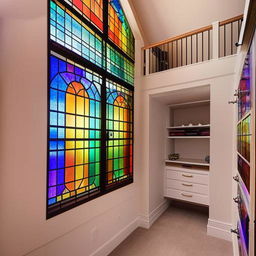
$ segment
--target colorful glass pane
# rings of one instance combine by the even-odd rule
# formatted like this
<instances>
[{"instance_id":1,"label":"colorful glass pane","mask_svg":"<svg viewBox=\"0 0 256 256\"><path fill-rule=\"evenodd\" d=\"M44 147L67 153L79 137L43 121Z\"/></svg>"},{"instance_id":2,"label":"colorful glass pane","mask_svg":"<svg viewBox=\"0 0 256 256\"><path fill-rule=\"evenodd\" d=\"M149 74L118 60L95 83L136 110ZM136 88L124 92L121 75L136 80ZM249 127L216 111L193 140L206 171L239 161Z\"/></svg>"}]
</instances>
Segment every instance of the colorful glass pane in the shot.
<instances>
[{"instance_id":1,"label":"colorful glass pane","mask_svg":"<svg viewBox=\"0 0 256 256\"><path fill-rule=\"evenodd\" d=\"M106 85L107 93L106 119L106 123L108 138L107 143L107 183L110 184L117 183L123 180L132 178L133 154L133 123L132 119L133 99L133 92L118 84L108 80Z\"/></svg>"},{"instance_id":2,"label":"colorful glass pane","mask_svg":"<svg viewBox=\"0 0 256 256\"><path fill-rule=\"evenodd\" d=\"M120 3L119 0L107 0L109 1L108 12L108 35L110 40L112 41L128 55L133 59L134 57L134 38L131 29L127 20L124 13Z\"/></svg>"},{"instance_id":3,"label":"colorful glass pane","mask_svg":"<svg viewBox=\"0 0 256 256\"><path fill-rule=\"evenodd\" d=\"M65 207L66 202L69 206L85 197L90 197L90 193L97 193L100 189L100 154L101 122L101 92L102 78L97 74L80 66L73 62L53 52L50 57L50 75L49 98L49 144L48 179L48 207L49 212ZM71 198L75 200L70 201Z\"/></svg>"},{"instance_id":4,"label":"colorful glass pane","mask_svg":"<svg viewBox=\"0 0 256 256\"><path fill-rule=\"evenodd\" d=\"M250 93L251 81L251 67L250 63L251 59L251 53L250 50L245 59L242 75L239 86L238 106L238 119L240 119L244 116L250 111L251 107L251 97Z\"/></svg>"},{"instance_id":5,"label":"colorful glass pane","mask_svg":"<svg viewBox=\"0 0 256 256\"><path fill-rule=\"evenodd\" d=\"M237 149L238 153L242 156L249 162L250 160L250 146L251 134L250 130L251 120L251 116L249 115L237 125L237 133L238 137L237 142Z\"/></svg>"},{"instance_id":6,"label":"colorful glass pane","mask_svg":"<svg viewBox=\"0 0 256 256\"><path fill-rule=\"evenodd\" d=\"M90 61L100 67L102 67L103 61L103 48L102 39L79 19L73 14L59 3L56 1L50 1L50 39L54 41Z\"/></svg>"},{"instance_id":7,"label":"colorful glass pane","mask_svg":"<svg viewBox=\"0 0 256 256\"><path fill-rule=\"evenodd\" d=\"M134 81L134 64L131 62L109 45L107 45L107 71L121 79L130 84L133 85Z\"/></svg>"},{"instance_id":8,"label":"colorful glass pane","mask_svg":"<svg viewBox=\"0 0 256 256\"><path fill-rule=\"evenodd\" d=\"M103 31L103 0L65 0L65 2L66 2L72 6L72 7L96 26L102 31Z\"/></svg>"}]
</instances>

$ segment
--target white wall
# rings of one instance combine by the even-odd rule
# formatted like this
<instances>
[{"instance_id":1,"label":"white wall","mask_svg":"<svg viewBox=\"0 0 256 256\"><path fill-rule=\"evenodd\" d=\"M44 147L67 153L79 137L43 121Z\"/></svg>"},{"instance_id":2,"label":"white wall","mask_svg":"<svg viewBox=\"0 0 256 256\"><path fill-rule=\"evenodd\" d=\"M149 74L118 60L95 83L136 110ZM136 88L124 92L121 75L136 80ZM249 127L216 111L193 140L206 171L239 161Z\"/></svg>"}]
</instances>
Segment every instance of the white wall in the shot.
<instances>
[{"instance_id":1,"label":"white wall","mask_svg":"<svg viewBox=\"0 0 256 256\"><path fill-rule=\"evenodd\" d=\"M149 124L149 184L149 213L150 213L165 203L166 199L164 199L163 194L163 182L164 176L163 169L165 165L165 147L164 147L166 140L166 118L168 114L167 110L167 106L163 104L156 99L150 97L149 106L150 115Z\"/></svg>"},{"instance_id":2,"label":"white wall","mask_svg":"<svg viewBox=\"0 0 256 256\"><path fill-rule=\"evenodd\" d=\"M1 115L0 131L1 137L0 149L1 153L0 191L1 195L0 204L0 224L1 228L0 241L0 256L38 255L43 256L74 255L80 256L95 255L106 255L123 239L138 226L140 177L140 152L138 146L140 142L140 125L135 126L135 183L89 202L46 221L46 190L47 114L47 1L21 0L14 5L12 1L5 1L1 3L0 36L1 40L0 49L1 95L0 93ZM136 86L139 86L141 58L140 53L141 41L136 41L137 49ZM139 122L140 90L137 89L135 99L135 124Z\"/></svg>"},{"instance_id":3,"label":"white wall","mask_svg":"<svg viewBox=\"0 0 256 256\"><path fill-rule=\"evenodd\" d=\"M169 92L183 89L203 87L210 84L211 102L211 136L210 149L211 155L210 178L210 202L209 213L208 234L229 240L232 239L229 230L231 226L232 178L234 143L233 139L235 128L233 125L235 107L227 103L232 98L234 78L235 63L237 56L231 56L222 59L205 62L149 75L144 78L144 93L144 116L145 114L144 132L145 136L150 136L150 120L154 118L155 112L149 103L151 97L158 95L158 100L160 94L166 95ZM145 175L147 188L150 192L149 205L154 204L155 198L161 193L162 187L157 190L153 187L149 177ZM150 144L143 144L145 157L143 161L150 163L147 167L148 175L151 175L151 153L153 149ZM154 140L154 146L158 151L162 142ZM159 167L162 166L158 161ZM164 97L165 102L167 97Z\"/></svg>"},{"instance_id":4,"label":"white wall","mask_svg":"<svg viewBox=\"0 0 256 256\"><path fill-rule=\"evenodd\" d=\"M220 21L242 14L244 9L245 0L217 0L213 1L209 0L198 0L194 1L182 0L130 0L134 6L148 43L152 43L167 39L167 38L181 34L210 24L215 21Z\"/></svg>"}]
</instances>

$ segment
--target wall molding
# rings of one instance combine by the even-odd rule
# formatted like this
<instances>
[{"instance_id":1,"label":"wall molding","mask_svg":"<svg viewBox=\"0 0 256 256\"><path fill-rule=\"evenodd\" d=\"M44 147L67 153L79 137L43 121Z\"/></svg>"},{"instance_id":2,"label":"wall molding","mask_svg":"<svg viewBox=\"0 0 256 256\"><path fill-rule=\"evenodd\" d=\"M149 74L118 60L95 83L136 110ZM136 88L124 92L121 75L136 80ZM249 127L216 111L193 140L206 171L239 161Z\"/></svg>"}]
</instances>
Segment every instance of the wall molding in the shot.
<instances>
[{"instance_id":1,"label":"wall molding","mask_svg":"<svg viewBox=\"0 0 256 256\"><path fill-rule=\"evenodd\" d=\"M232 235L230 231L232 224L231 223L227 223L211 219L208 219L207 230L207 235L222 239L229 241L232 241Z\"/></svg>"},{"instance_id":2,"label":"wall molding","mask_svg":"<svg viewBox=\"0 0 256 256\"><path fill-rule=\"evenodd\" d=\"M170 201L166 200L160 204L152 211L151 211L149 215L145 216L140 216L135 219L116 234L112 237L89 256L105 256L112 252L116 247L130 235L133 231L139 227L149 229L152 225L166 210L169 206L169 202Z\"/></svg>"},{"instance_id":3,"label":"wall molding","mask_svg":"<svg viewBox=\"0 0 256 256\"><path fill-rule=\"evenodd\" d=\"M140 227L144 228L149 229L152 225L166 210L169 206L169 202L167 199L160 204L152 211L151 211L149 215L144 216L140 216L139 227Z\"/></svg>"},{"instance_id":4,"label":"wall molding","mask_svg":"<svg viewBox=\"0 0 256 256\"><path fill-rule=\"evenodd\" d=\"M139 225L138 225L140 217L138 217L135 219L127 225L116 234L112 237L95 251L89 256L105 256L109 254L122 242L136 229L137 229Z\"/></svg>"}]
</instances>

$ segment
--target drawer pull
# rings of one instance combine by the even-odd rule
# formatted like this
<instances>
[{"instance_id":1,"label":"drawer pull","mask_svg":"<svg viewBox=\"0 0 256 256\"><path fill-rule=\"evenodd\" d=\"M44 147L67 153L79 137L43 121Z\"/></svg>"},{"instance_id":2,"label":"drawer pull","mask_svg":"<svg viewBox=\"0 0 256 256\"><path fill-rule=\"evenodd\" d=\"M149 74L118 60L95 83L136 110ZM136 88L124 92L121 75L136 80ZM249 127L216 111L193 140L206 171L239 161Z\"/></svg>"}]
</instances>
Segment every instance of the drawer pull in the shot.
<instances>
[{"instance_id":1,"label":"drawer pull","mask_svg":"<svg viewBox=\"0 0 256 256\"><path fill-rule=\"evenodd\" d=\"M183 186L192 187L194 185L192 184L188 184L182 183Z\"/></svg>"},{"instance_id":2,"label":"drawer pull","mask_svg":"<svg viewBox=\"0 0 256 256\"><path fill-rule=\"evenodd\" d=\"M194 175L190 175L182 174L183 177L192 178L193 176Z\"/></svg>"},{"instance_id":3,"label":"drawer pull","mask_svg":"<svg viewBox=\"0 0 256 256\"><path fill-rule=\"evenodd\" d=\"M182 196L186 197L190 197L191 199L192 195L189 195L187 194L181 193Z\"/></svg>"}]
</instances>

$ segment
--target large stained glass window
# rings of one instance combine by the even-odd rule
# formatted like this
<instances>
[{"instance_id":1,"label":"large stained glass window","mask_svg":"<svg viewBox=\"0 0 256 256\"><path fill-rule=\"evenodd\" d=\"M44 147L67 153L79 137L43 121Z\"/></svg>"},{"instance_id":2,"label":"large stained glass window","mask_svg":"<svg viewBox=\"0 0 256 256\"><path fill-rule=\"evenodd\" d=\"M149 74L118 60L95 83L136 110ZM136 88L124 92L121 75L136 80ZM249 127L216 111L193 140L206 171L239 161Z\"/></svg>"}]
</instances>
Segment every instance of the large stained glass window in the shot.
<instances>
[{"instance_id":1,"label":"large stained glass window","mask_svg":"<svg viewBox=\"0 0 256 256\"><path fill-rule=\"evenodd\" d=\"M133 111L134 55L134 40L128 23L121 8L119 1L97 0L49 0L49 48L48 57L49 61L48 94L48 153L47 176L47 219L87 201L133 182ZM109 15L114 15L116 21L122 21L121 28L120 42L110 37L110 20Z\"/></svg>"}]
</instances>

